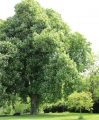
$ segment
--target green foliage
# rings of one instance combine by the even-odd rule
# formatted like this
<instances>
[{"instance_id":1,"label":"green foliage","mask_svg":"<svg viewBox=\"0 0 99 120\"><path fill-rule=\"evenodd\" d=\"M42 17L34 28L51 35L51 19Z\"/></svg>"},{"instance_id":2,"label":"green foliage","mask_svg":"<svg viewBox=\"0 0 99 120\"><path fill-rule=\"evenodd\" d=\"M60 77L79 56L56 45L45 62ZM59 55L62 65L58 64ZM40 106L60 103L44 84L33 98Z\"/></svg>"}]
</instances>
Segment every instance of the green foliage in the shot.
<instances>
[{"instance_id":1,"label":"green foliage","mask_svg":"<svg viewBox=\"0 0 99 120\"><path fill-rule=\"evenodd\" d=\"M67 107L66 102L62 101L58 101L58 102L50 104L49 103L45 103L43 106L43 110L45 114L46 113L53 112L51 113L59 112L63 112L67 111Z\"/></svg>"},{"instance_id":2,"label":"green foliage","mask_svg":"<svg viewBox=\"0 0 99 120\"><path fill-rule=\"evenodd\" d=\"M8 115L12 114L12 106L7 104L6 102L5 104L2 109L3 109L3 114L7 114Z\"/></svg>"},{"instance_id":3,"label":"green foliage","mask_svg":"<svg viewBox=\"0 0 99 120\"><path fill-rule=\"evenodd\" d=\"M83 71L89 67L89 65L93 63L93 55L91 50L90 43L86 41L86 38L82 35L79 33L78 32L70 34L69 39L70 43L69 44L70 46L68 51L70 56L70 58L74 60L74 62L76 62L77 67L78 71L82 72Z\"/></svg>"},{"instance_id":4,"label":"green foliage","mask_svg":"<svg viewBox=\"0 0 99 120\"><path fill-rule=\"evenodd\" d=\"M31 99L27 98L27 102L22 101L22 99L21 98L17 96L16 99L13 104L13 109L14 113L21 113L22 114L31 112L30 111L30 100Z\"/></svg>"},{"instance_id":5,"label":"green foliage","mask_svg":"<svg viewBox=\"0 0 99 120\"><path fill-rule=\"evenodd\" d=\"M9 115L13 115L15 113L21 113L22 114L31 112L30 111L30 100L27 98L28 99L26 103L25 101L25 103L21 100L22 99L17 96L12 96L14 95L10 96L10 97L9 101L4 98L0 98L2 100L2 104L4 105L0 105L0 116L1 114L6 115L6 114Z\"/></svg>"},{"instance_id":6,"label":"green foliage","mask_svg":"<svg viewBox=\"0 0 99 120\"><path fill-rule=\"evenodd\" d=\"M62 98L66 99L65 98L75 90L77 90L80 83L80 79L79 72L84 70L90 62L91 51L90 46L86 40L79 33L71 34L68 25L63 22L60 15L56 12L52 10L47 9L43 9L35 0L23 0L22 2L16 5L15 10L15 15L9 18L5 21L0 21L0 65L3 67L0 67L0 82L5 91L8 95L15 94L19 94L21 98L25 101L27 97L31 97L31 108L37 108L41 102L47 101L50 102L56 102Z\"/></svg>"},{"instance_id":7,"label":"green foliage","mask_svg":"<svg viewBox=\"0 0 99 120\"><path fill-rule=\"evenodd\" d=\"M68 105L68 108L73 109L71 108L75 108L75 109L80 111L80 113L82 109L84 109L90 111L91 110L93 105L93 101L92 98L91 93L80 92L80 93L75 92L73 93L72 94L68 96L68 103L67 101Z\"/></svg>"},{"instance_id":8,"label":"green foliage","mask_svg":"<svg viewBox=\"0 0 99 120\"><path fill-rule=\"evenodd\" d=\"M14 106L14 110L16 114L18 112L22 114L23 112L24 114L25 104L21 103L22 102L17 101Z\"/></svg>"},{"instance_id":9,"label":"green foliage","mask_svg":"<svg viewBox=\"0 0 99 120\"><path fill-rule=\"evenodd\" d=\"M90 70L89 76L90 77L86 78L87 84L87 90L91 92L92 94L93 100L95 101L99 100L99 91L98 93L99 89L99 67L97 66L91 68L90 68L89 72Z\"/></svg>"}]
</instances>

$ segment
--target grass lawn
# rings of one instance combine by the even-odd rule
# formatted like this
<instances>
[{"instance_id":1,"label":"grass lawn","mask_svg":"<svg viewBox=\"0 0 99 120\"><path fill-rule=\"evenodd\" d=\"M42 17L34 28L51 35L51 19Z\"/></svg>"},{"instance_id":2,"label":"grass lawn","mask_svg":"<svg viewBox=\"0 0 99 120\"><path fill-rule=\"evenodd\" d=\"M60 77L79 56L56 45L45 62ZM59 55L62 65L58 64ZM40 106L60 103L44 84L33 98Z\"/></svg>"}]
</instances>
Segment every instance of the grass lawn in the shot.
<instances>
[{"instance_id":1,"label":"grass lawn","mask_svg":"<svg viewBox=\"0 0 99 120\"><path fill-rule=\"evenodd\" d=\"M77 120L79 115L78 113L50 113L48 114L42 114L34 116L30 115L18 116L14 117L16 116L1 117L0 116L0 120ZM99 120L99 114L83 114L84 120Z\"/></svg>"}]
</instances>

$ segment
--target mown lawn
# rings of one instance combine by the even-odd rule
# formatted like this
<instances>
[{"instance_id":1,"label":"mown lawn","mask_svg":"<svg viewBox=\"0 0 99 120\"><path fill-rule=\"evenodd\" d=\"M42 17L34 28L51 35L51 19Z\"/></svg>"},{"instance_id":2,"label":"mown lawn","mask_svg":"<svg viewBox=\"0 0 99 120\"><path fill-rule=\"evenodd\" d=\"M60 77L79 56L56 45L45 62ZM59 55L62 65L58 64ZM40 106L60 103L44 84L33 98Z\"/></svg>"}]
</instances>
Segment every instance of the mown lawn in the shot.
<instances>
[{"instance_id":1,"label":"mown lawn","mask_svg":"<svg viewBox=\"0 0 99 120\"><path fill-rule=\"evenodd\" d=\"M79 115L78 113L50 113L48 114L42 114L34 116L30 115L18 116L14 117L16 116L1 117L0 116L0 120L77 120ZM99 120L99 114L83 114L84 120Z\"/></svg>"}]
</instances>

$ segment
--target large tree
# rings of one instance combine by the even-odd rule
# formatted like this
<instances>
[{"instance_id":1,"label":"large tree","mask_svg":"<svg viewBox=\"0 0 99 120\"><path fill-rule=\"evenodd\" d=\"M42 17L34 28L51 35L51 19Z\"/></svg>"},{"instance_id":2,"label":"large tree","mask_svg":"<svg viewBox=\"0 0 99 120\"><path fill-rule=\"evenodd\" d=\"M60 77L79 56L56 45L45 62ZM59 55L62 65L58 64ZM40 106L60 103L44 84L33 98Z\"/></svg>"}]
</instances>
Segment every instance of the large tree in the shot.
<instances>
[{"instance_id":1,"label":"large tree","mask_svg":"<svg viewBox=\"0 0 99 120\"><path fill-rule=\"evenodd\" d=\"M72 48L73 37L70 37L71 33L69 27L62 20L60 15L52 10L47 9L47 10L43 9L36 1L32 0L25 0L15 6L15 14L14 16L9 18L5 21L1 21L0 24L0 52L1 58L0 60L2 67L0 67L0 71L1 75L0 81L2 86L6 87L6 93L9 94L13 93L14 94L18 93L24 100L29 96L31 100L31 114L36 114L38 111L38 107L40 102L46 100L52 101L56 101L69 94L75 90L77 89L77 85L79 84L79 65L77 61L82 51L81 47L83 47L83 51L88 51L83 53L81 57L81 62L84 66L87 64L83 64L82 60L87 60L87 54L88 52L90 56L91 52L87 49L90 48L90 47L86 41L85 39L83 44L80 45L82 46L77 48L79 49L71 50L75 48L73 46ZM74 44L76 47L78 44L78 40L76 43L76 38ZM80 36L79 39L83 40ZM74 52L75 56L73 57ZM74 57L77 56L76 58Z\"/></svg>"}]
</instances>

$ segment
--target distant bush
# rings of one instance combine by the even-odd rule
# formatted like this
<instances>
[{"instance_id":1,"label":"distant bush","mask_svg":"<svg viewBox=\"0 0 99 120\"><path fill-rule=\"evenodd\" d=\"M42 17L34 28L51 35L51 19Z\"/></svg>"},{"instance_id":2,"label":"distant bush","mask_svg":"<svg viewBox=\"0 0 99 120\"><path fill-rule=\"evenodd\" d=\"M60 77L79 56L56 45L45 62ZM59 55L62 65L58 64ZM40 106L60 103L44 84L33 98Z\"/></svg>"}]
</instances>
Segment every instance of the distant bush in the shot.
<instances>
[{"instance_id":1,"label":"distant bush","mask_svg":"<svg viewBox=\"0 0 99 120\"><path fill-rule=\"evenodd\" d=\"M11 114L11 106L6 106L8 107L4 108L4 112L3 110L4 114Z\"/></svg>"},{"instance_id":2,"label":"distant bush","mask_svg":"<svg viewBox=\"0 0 99 120\"><path fill-rule=\"evenodd\" d=\"M15 113L21 113L22 114L23 113L25 108L25 104L24 104L19 101L17 101L14 106L14 109Z\"/></svg>"},{"instance_id":3,"label":"distant bush","mask_svg":"<svg viewBox=\"0 0 99 120\"><path fill-rule=\"evenodd\" d=\"M99 113L99 100L98 100L94 102L93 107L93 113Z\"/></svg>"},{"instance_id":4,"label":"distant bush","mask_svg":"<svg viewBox=\"0 0 99 120\"><path fill-rule=\"evenodd\" d=\"M65 102L63 102L59 101L59 102L47 105L46 104L43 110L45 114L46 113L53 112L51 113L59 112L63 112L67 111L67 107Z\"/></svg>"},{"instance_id":5,"label":"distant bush","mask_svg":"<svg viewBox=\"0 0 99 120\"><path fill-rule=\"evenodd\" d=\"M6 102L4 106L0 108L2 109L0 111L2 111L2 113L0 114L7 115L12 114L13 110L11 105Z\"/></svg>"},{"instance_id":6,"label":"distant bush","mask_svg":"<svg viewBox=\"0 0 99 120\"><path fill-rule=\"evenodd\" d=\"M67 104L69 109L73 109L74 107L75 110L79 110L80 114L81 113L83 109L90 111L91 111L93 106L93 102L91 93L87 92L89 93L81 92L76 92L72 93L72 94L68 96L68 99Z\"/></svg>"}]
</instances>

